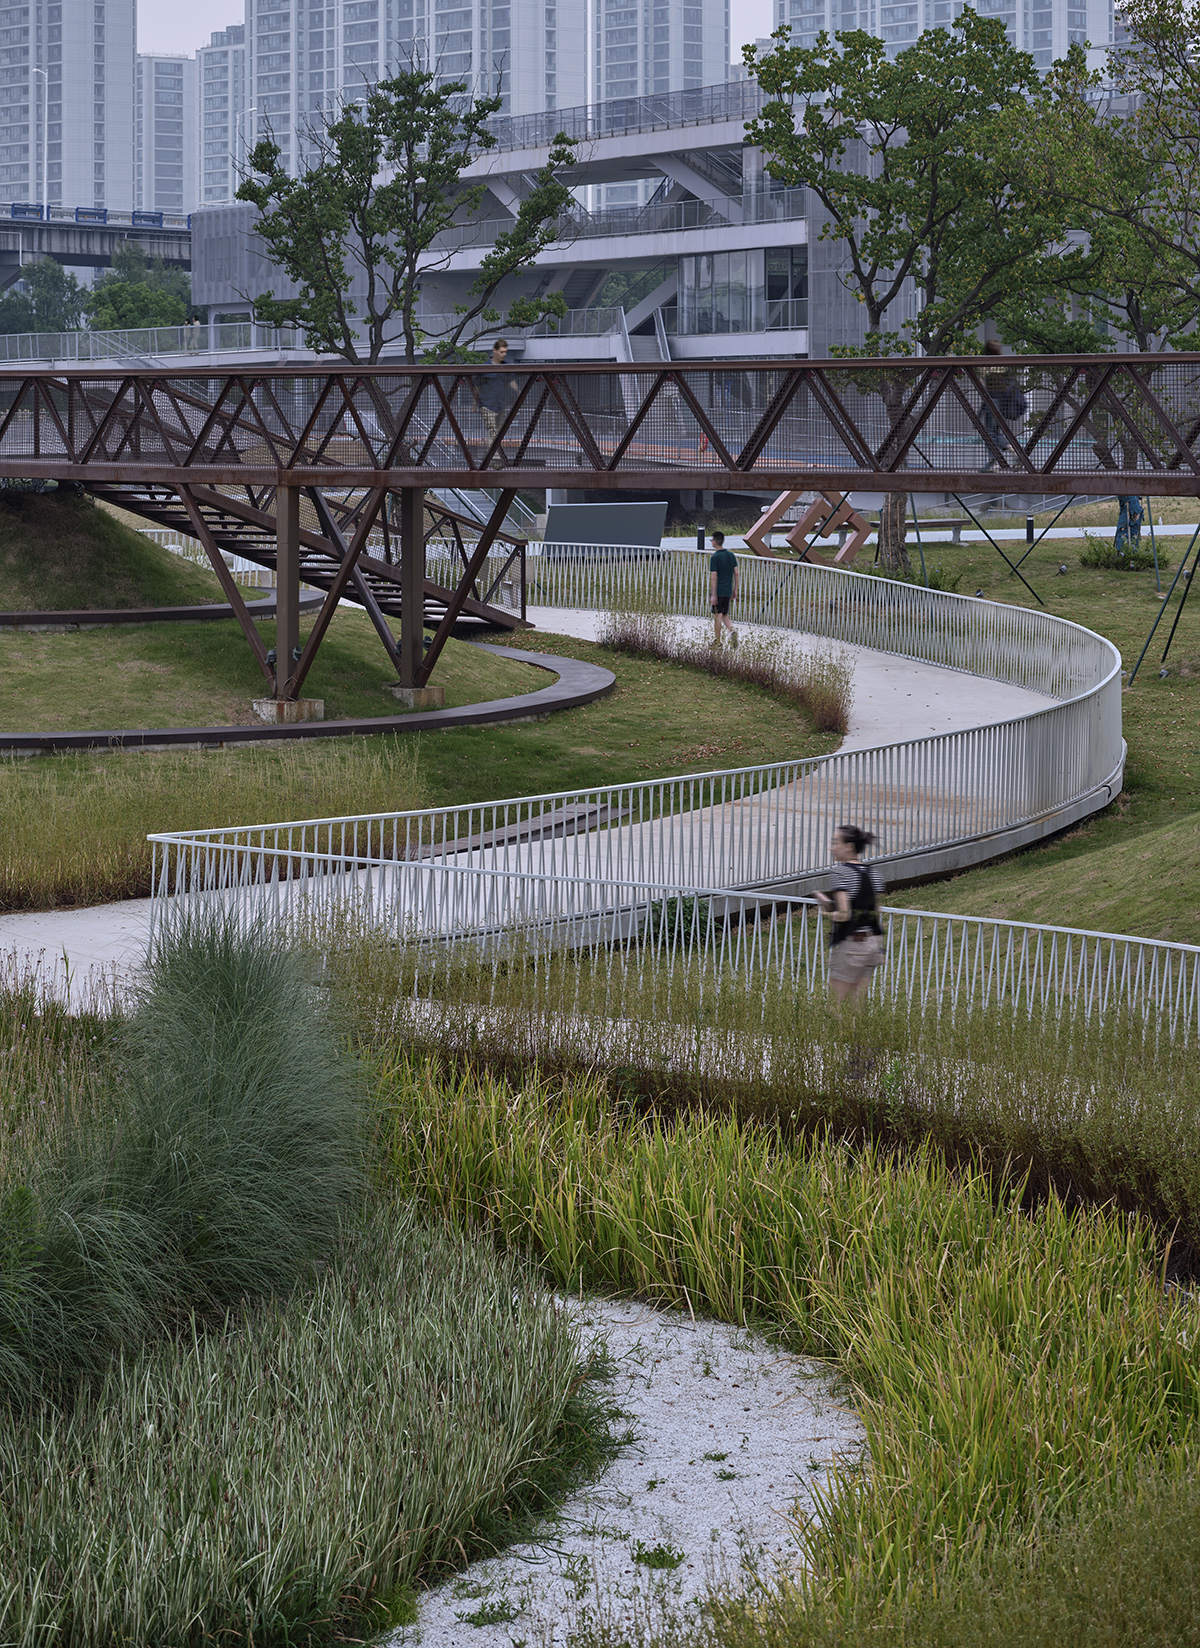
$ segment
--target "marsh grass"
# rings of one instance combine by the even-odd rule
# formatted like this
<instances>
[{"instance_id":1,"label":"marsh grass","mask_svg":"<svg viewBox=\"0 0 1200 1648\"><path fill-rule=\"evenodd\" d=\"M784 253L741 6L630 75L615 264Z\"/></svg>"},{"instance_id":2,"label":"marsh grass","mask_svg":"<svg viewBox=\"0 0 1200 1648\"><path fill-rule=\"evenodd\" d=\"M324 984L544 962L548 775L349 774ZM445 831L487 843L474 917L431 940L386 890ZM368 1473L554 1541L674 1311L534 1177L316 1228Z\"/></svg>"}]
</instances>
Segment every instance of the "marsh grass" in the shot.
<instances>
[{"instance_id":1,"label":"marsh grass","mask_svg":"<svg viewBox=\"0 0 1200 1648\"><path fill-rule=\"evenodd\" d=\"M398 1038L429 1053L516 1079L528 1068L571 1077L602 1072L631 1108L668 1118L704 1107L795 1135L827 1125L843 1136L908 1150L931 1141L949 1161L977 1162L1002 1183L1020 1183L1030 1203L1052 1192L1068 1202L1108 1206L1157 1221L1170 1250L1171 1273L1191 1274L1200 1255L1200 1072L1193 1045L1173 1044L1151 1018L1029 1010L1025 1003L953 1010L932 994L925 1004L872 998L839 1015L810 977L781 978L775 968L728 969L716 983L711 960L689 943L673 944L682 913L663 911L657 939L582 951L542 950L519 936L490 948L399 947L359 926L308 940L319 944L344 1020L367 1048Z\"/></svg>"},{"instance_id":2,"label":"marsh grass","mask_svg":"<svg viewBox=\"0 0 1200 1648\"><path fill-rule=\"evenodd\" d=\"M713 677L747 683L795 705L811 717L817 732L846 734L852 702L852 673L845 656L832 651L801 652L784 635L759 635L742 632L739 647L714 645L710 637L690 638L671 617L649 608L637 606L605 613L599 636L600 644L629 656L651 658L700 670Z\"/></svg>"},{"instance_id":3,"label":"marsh grass","mask_svg":"<svg viewBox=\"0 0 1200 1648\"><path fill-rule=\"evenodd\" d=\"M790 1140L782 1129L694 1111L671 1120L630 1117L597 1080L514 1085L417 1061L396 1047L380 1054L377 1107L380 1144L400 1190L459 1228L487 1228L504 1247L533 1254L557 1285L638 1294L735 1322L774 1323L792 1349L835 1360L848 1378L867 1438L863 1462L844 1462L817 1519L795 1527L808 1567L789 1593L748 1603L742 1636L806 1641L804 1619L865 1620L970 1574L1001 1551L1015 1572L1054 1532L1106 1495L1119 1505L1151 1465L1170 1486L1194 1471L1200 1380L1196 1308L1189 1295L1162 1287L1158 1237L1148 1221L1100 1210L1072 1211L1051 1193L1029 1209L1019 1182L1001 1186L981 1166L951 1168L928 1143L906 1153L845 1140L824 1128Z\"/></svg>"},{"instance_id":4,"label":"marsh grass","mask_svg":"<svg viewBox=\"0 0 1200 1648\"><path fill-rule=\"evenodd\" d=\"M280 749L178 753L111 752L99 756L65 757L34 763L0 759L0 910L49 909L147 896L151 888L152 850L146 836L153 832L411 808L422 804L416 741L383 735L372 738L293 744Z\"/></svg>"},{"instance_id":5,"label":"marsh grass","mask_svg":"<svg viewBox=\"0 0 1200 1648\"><path fill-rule=\"evenodd\" d=\"M117 1357L69 1410L0 1411L0 1481L7 1513L0 1527L0 1641L22 1648L52 1640L69 1648L127 1643L296 1645L373 1632L410 1615L417 1578L457 1564L479 1544L482 1526L501 1534L516 1509L542 1492L547 1469L581 1424L579 1347L574 1329L516 1261L497 1257L488 1243L423 1228L402 1210L380 1208L350 1225L315 1284L269 1299L221 1327L186 1316L168 1340Z\"/></svg>"},{"instance_id":6,"label":"marsh grass","mask_svg":"<svg viewBox=\"0 0 1200 1648\"><path fill-rule=\"evenodd\" d=\"M102 1375L114 1356L135 1348L187 1315L216 1316L301 1280L330 1248L361 1181L360 1100L304 967L269 935L248 938L217 922L196 922L161 937L133 1016L112 1038L103 1060L94 1060L57 1010L44 1011L34 1028L16 1015L38 1005L29 992L11 994L0 1017L17 1052L32 1050L32 1064L5 1093L4 1150L0 1162L0 1395L19 1405L47 1394L73 1401L81 1380Z\"/></svg>"}]
</instances>

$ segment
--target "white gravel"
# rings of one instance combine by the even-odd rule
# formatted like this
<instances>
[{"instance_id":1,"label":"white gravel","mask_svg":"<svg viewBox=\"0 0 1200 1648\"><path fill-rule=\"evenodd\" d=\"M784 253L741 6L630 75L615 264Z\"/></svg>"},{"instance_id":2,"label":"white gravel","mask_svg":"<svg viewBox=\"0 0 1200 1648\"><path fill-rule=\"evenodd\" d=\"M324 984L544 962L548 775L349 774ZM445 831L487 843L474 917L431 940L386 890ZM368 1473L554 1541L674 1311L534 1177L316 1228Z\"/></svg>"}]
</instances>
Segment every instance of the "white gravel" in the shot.
<instances>
[{"instance_id":1,"label":"white gravel","mask_svg":"<svg viewBox=\"0 0 1200 1648\"><path fill-rule=\"evenodd\" d=\"M636 1636L662 1614L687 1617L712 1585L739 1587L750 1570L766 1573L799 1560L793 1517L815 1513L811 1487L822 1484L835 1459L855 1460L861 1453L862 1431L856 1416L835 1392L828 1368L789 1354L742 1330L635 1302L591 1299L570 1302L579 1315L583 1344L604 1340L616 1369L609 1396L621 1413L614 1432L628 1438L604 1475L564 1503L533 1540L473 1566L423 1596L416 1624L390 1636L388 1644L444 1648L550 1648L590 1621ZM650 1566L642 1558L655 1556L671 1566Z\"/></svg>"}]
</instances>

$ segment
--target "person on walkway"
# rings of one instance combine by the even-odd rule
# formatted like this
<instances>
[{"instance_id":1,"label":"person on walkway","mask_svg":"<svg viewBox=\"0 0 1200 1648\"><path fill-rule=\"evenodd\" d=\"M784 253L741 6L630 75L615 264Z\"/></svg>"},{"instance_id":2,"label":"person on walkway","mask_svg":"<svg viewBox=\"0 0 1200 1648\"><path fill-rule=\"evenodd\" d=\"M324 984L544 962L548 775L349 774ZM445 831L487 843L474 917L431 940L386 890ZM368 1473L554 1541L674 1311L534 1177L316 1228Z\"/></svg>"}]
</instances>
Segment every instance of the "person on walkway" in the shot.
<instances>
[{"instance_id":1,"label":"person on walkway","mask_svg":"<svg viewBox=\"0 0 1200 1648\"><path fill-rule=\"evenodd\" d=\"M512 402L514 387L511 373L506 370L482 374L472 379L472 387L485 424L488 448L494 443ZM505 368L509 346L506 339L498 338L493 345L490 359L492 367ZM497 450L490 467L504 468L504 460L501 448Z\"/></svg>"},{"instance_id":2,"label":"person on walkway","mask_svg":"<svg viewBox=\"0 0 1200 1648\"><path fill-rule=\"evenodd\" d=\"M1028 409L1028 403L1022 386L1012 365L981 367L979 375L989 396L1001 415L1002 423L986 404L980 409L987 434L1003 454L1011 449L1010 432L1019 434L1019 426ZM1003 347L998 339L989 339L984 346L984 354L997 358L1003 355ZM992 472L1000 467L1000 459L992 454L984 467L984 472Z\"/></svg>"},{"instance_id":3,"label":"person on walkway","mask_svg":"<svg viewBox=\"0 0 1200 1648\"><path fill-rule=\"evenodd\" d=\"M725 538L722 532L714 531L711 536L714 549L710 559L710 604L714 620L713 646L720 645L723 627L728 633L734 648L738 643L738 636L729 615L731 603L737 599L739 584L739 565L736 556L725 547Z\"/></svg>"},{"instance_id":4,"label":"person on walkway","mask_svg":"<svg viewBox=\"0 0 1200 1648\"><path fill-rule=\"evenodd\" d=\"M863 850L875 841L876 837L854 825L844 824L833 833L832 846L835 868L830 879L829 893L816 893L818 904L831 917L829 982L831 991L839 1003L852 999L864 988L883 959L882 932L877 905L884 889L873 867L860 861Z\"/></svg>"},{"instance_id":5,"label":"person on walkway","mask_svg":"<svg viewBox=\"0 0 1200 1648\"><path fill-rule=\"evenodd\" d=\"M1119 515L1113 548L1119 553L1136 554L1140 546L1141 532L1145 517L1144 506L1139 495L1118 495Z\"/></svg>"}]
</instances>

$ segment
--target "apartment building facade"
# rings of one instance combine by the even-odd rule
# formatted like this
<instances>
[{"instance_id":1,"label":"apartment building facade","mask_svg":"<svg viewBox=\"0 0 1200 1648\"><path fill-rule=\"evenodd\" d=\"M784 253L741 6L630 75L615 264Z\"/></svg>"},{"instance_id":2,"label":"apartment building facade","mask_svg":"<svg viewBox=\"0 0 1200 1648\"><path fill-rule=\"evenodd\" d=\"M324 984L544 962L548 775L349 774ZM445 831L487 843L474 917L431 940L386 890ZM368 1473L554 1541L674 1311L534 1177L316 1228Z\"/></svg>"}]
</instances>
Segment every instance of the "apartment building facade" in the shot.
<instances>
[{"instance_id":1,"label":"apartment building facade","mask_svg":"<svg viewBox=\"0 0 1200 1648\"><path fill-rule=\"evenodd\" d=\"M247 72L246 28L243 22L212 33L208 46L201 47L196 53L198 118L197 197L195 205L232 200L238 186L239 168L244 162L247 135L245 127Z\"/></svg>"},{"instance_id":2,"label":"apartment building facade","mask_svg":"<svg viewBox=\"0 0 1200 1648\"><path fill-rule=\"evenodd\" d=\"M924 29L949 26L963 10L964 0L774 0L774 27L789 25L793 42L810 48L823 28L830 33L860 29L879 37L893 53L913 43ZM1102 67L1105 48L1114 41L1114 0L979 0L975 8L982 16L1001 20L1016 48L1030 53L1038 69L1048 69L1074 43L1091 46L1094 67Z\"/></svg>"},{"instance_id":3,"label":"apartment building facade","mask_svg":"<svg viewBox=\"0 0 1200 1648\"><path fill-rule=\"evenodd\" d=\"M175 213L190 212L197 201L198 122L197 117L197 61L192 57L140 54L137 60L134 199L135 209Z\"/></svg>"},{"instance_id":4,"label":"apartment building facade","mask_svg":"<svg viewBox=\"0 0 1200 1648\"><path fill-rule=\"evenodd\" d=\"M25 4L0 6L0 199L128 209L133 205L136 57L135 0L28 0Z\"/></svg>"}]
</instances>

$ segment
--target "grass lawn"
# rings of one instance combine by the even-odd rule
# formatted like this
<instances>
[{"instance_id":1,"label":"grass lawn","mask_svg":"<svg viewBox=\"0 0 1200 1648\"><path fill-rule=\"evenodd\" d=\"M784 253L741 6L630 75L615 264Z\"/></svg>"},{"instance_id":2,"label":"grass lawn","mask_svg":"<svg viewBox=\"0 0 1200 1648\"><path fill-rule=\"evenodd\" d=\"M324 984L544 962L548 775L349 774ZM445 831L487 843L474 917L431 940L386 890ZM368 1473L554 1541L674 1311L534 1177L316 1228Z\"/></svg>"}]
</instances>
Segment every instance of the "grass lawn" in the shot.
<instances>
[{"instance_id":1,"label":"grass lawn","mask_svg":"<svg viewBox=\"0 0 1200 1648\"><path fill-rule=\"evenodd\" d=\"M1123 793L1107 811L1041 846L939 883L909 889L888 899L895 904L1067 926L1101 929L1200 944L1200 604L1188 599L1168 660L1169 677L1159 680L1159 660L1180 599L1175 595L1133 689L1123 695L1124 733L1129 749ZM1105 635L1119 647L1127 669L1132 669L1162 603L1156 597L1153 572L1119 572L1079 567L1080 541L1064 540L1038 547L1021 568L1050 610ZM926 557L960 579L961 593L981 588L989 598L1033 607L1034 600L988 545L937 545ZM1181 540L1167 541L1173 574L1184 546ZM1182 500L1194 513L1196 500Z\"/></svg>"},{"instance_id":2,"label":"grass lawn","mask_svg":"<svg viewBox=\"0 0 1200 1648\"><path fill-rule=\"evenodd\" d=\"M43 494L0 491L0 607L8 611L57 610L198 604L224 600L216 575L164 549L82 496L66 490Z\"/></svg>"},{"instance_id":3,"label":"grass lawn","mask_svg":"<svg viewBox=\"0 0 1200 1648\"><path fill-rule=\"evenodd\" d=\"M532 631L513 637L512 646L590 661L612 670L618 680L613 694L592 704L553 716L546 721L502 727L459 729L422 737L419 761L422 785L429 805L469 802L652 779L682 773L739 767L833 752L840 739L815 732L807 716L758 688L736 682L715 680L685 666L626 657L590 642Z\"/></svg>"},{"instance_id":4,"label":"grass lawn","mask_svg":"<svg viewBox=\"0 0 1200 1648\"><path fill-rule=\"evenodd\" d=\"M267 695L266 686L237 623L231 620L190 624L132 625L62 634L42 633L0 634L0 728L13 731L254 724L251 699ZM335 617L304 688L308 694L325 700L326 718L396 715L404 710L384 688L396 677L365 614L341 609ZM449 642L434 677L445 686L448 706L537 691L551 682L547 673L484 653L464 642ZM258 627L268 645L274 644L274 621L264 620Z\"/></svg>"}]
</instances>

